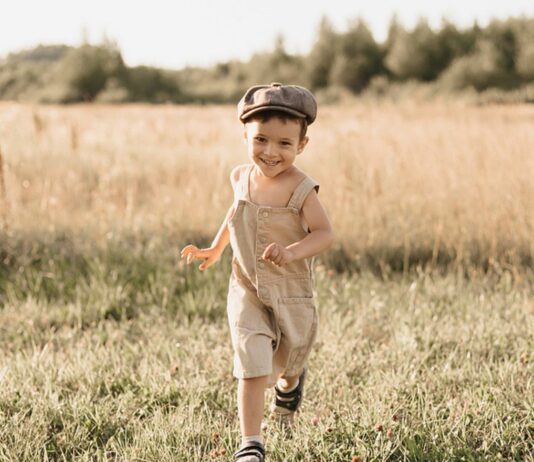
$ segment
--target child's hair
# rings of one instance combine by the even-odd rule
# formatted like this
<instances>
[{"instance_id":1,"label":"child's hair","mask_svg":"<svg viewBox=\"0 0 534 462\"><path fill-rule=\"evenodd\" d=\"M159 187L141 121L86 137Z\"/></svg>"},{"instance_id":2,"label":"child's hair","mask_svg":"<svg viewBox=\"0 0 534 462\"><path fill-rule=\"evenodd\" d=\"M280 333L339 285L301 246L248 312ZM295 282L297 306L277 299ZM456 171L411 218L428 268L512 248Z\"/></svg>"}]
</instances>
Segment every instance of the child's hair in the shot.
<instances>
[{"instance_id":1,"label":"child's hair","mask_svg":"<svg viewBox=\"0 0 534 462\"><path fill-rule=\"evenodd\" d=\"M268 110L261 111L251 115L243 122L245 124L253 120L259 120L262 122L268 122L271 118L276 117L280 119L285 123L289 120L295 120L299 122L300 126L300 130L299 141L302 141L306 135L308 123L307 123L306 119L293 116L287 112L279 110L273 109L266 109Z\"/></svg>"}]
</instances>

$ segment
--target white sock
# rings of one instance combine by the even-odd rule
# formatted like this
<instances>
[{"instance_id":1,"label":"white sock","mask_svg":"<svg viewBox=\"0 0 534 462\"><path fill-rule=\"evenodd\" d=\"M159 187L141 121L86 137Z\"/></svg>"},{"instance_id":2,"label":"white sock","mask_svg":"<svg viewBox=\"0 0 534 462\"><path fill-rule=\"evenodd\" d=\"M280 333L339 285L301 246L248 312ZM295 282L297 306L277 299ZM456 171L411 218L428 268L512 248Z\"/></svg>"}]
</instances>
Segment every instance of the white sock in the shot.
<instances>
[{"instance_id":1,"label":"white sock","mask_svg":"<svg viewBox=\"0 0 534 462\"><path fill-rule=\"evenodd\" d=\"M242 436L241 444L241 448L247 445L248 442L255 441L261 443L263 446L264 444L264 440L262 436L260 435L251 435L249 436Z\"/></svg>"}]
</instances>

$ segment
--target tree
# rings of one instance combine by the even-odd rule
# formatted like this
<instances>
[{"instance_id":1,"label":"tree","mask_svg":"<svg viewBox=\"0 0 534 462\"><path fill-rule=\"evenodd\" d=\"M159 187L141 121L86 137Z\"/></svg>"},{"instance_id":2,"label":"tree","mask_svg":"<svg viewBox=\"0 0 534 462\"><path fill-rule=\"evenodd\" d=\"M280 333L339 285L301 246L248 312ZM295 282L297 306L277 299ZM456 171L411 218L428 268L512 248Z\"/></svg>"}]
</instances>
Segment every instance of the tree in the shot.
<instances>
[{"instance_id":1,"label":"tree","mask_svg":"<svg viewBox=\"0 0 534 462\"><path fill-rule=\"evenodd\" d=\"M74 101L93 101L96 97L106 86L108 79L113 78L120 82L124 81L126 77L126 67L123 61L120 51L114 42L105 42L95 46L86 44L68 51L60 62L56 74L57 78L66 87L65 102Z\"/></svg>"},{"instance_id":2,"label":"tree","mask_svg":"<svg viewBox=\"0 0 534 462\"><path fill-rule=\"evenodd\" d=\"M473 51L476 43L476 35L474 31L469 29L462 31L458 30L455 25L446 19L442 19L442 24L440 29L437 34L437 38L438 44L437 48L436 63L439 73L448 67L453 60L459 57L467 55Z\"/></svg>"},{"instance_id":3,"label":"tree","mask_svg":"<svg viewBox=\"0 0 534 462\"><path fill-rule=\"evenodd\" d=\"M499 21L493 20L488 26L484 32L484 36L494 45L497 56L496 57L500 70L504 73L510 75L515 74L515 64L518 50L516 38L513 29L508 21Z\"/></svg>"},{"instance_id":4,"label":"tree","mask_svg":"<svg viewBox=\"0 0 534 462\"><path fill-rule=\"evenodd\" d=\"M275 40L275 45L272 52L255 53L251 58L247 66L247 75L249 84L256 84L259 82L270 82L277 81L283 83L288 83L305 84L305 76L302 71L303 65L303 57L292 55L286 52L284 44L284 39L282 35L278 35Z\"/></svg>"},{"instance_id":5,"label":"tree","mask_svg":"<svg viewBox=\"0 0 534 462\"><path fill-rule=\"evenodd\" d=\"M363 20L359 19L349 27L348 31L340 36L338 40L338 49L331 70L329 81L335 85L343 86L355 92L360 92L368 83L373 76L383 72L384 70L382 63L382 52L379 46L375 41L369 29Z\"/></svg>"},{"instance_id":6,"label":"tree","mask_svg":"<svg viewBox=\"0 0 534 462\"><path fill-rule=\"evenodd\" d=\"M456 59L441 77L441 83L446 87L453 89L462 89L470 86L479 91L484 90L490 87L509 87L513 86L510 73L506 71L503 62L501 51L494 41L488 38L478 39L474 53Z\"/></svg>"},{"instance_id":7,"label":"tree","mask_svg":"<svg viewBox=\"0 0 534 462\"><path fill-rule=\"evenodd\" d=\"M439 39L436 33L430 28L426 19L420 19L413 31L409 32L403 29L398 30L396 39L386 58L386 65L389 70L401 80L412 79L427 81L434 80L443 69L441 62L442 62L441 48Z\"/></svg>"},{"instance_id":8,"label":"tree","mask_svg":"<svg viewBox=\"0 0 534 462\"><path fill-rule=\"evenodd\" d=\"M388 27L388 32L386 40L384 43L383 49L386 54L390 51L397 39L399 34L405 29L400 22L396 13L391 17Z\"/></svg>"},{"instance_id":9,"label":"tree","mask_svg":"<svg viewBox=\"0 0 534 462\"><path fill-rule=\"evenodd\" d=\"M523 82L527 82L534 81L534 19L523 18L511 22L514 30L517 42L516 71Z\"/></svg>"},{"instance_id":10,"label":"tree","mask_svg":"<svg viewBox=\"0 0 534 462\"><path fill-rule=\"evenodd\" d=\"M132 101L140 101L159 102L174 101L181 96L176 79L172 75L169 71L145 66L139 66L130 68L126 83Z\"/></svg>"},{"instance_id":11,"label":"tree","mask_svg":"<svg viewBox=\"0 0 534 462\"><path fill-rule=\"evenodd\" d=\"M273 65L277 68L283 67L285 65L291 62L291 56L286 52L285 47L285 40L283 34L278 34L275 38L275 43L274 50L272 56L270 60L272 65Z\"/></svg>"},{"instance_id":12,"label":"tree","mask_svg":"<svg viewBox=\"0 0 534 462\"><path fill-rule=\"evenodd\" d=\"M468 55L456 59L442 77L442 82L445 86L455 89L471 86L478 90L484 90L491 87L499 87L505 89L516 88L520 82L520 77L516 68L516 62L521 54L516 33L509 21L497 21L493 20L482 32L477 39L474 51Z\"/></svg>"},{"instance_id":13,"label":"tree","mask_svg":"<svg viewBox=\"0 0 534 462\"><path fill-rule=\"evenodd\" d=\"M325 87L329 85L329 76L334 62L338 39L337 35L327 17L323 16L319 24L318 37L306 59L307 80L309 85L312 90L317 90Z\"/></svg>"}]
</instances>

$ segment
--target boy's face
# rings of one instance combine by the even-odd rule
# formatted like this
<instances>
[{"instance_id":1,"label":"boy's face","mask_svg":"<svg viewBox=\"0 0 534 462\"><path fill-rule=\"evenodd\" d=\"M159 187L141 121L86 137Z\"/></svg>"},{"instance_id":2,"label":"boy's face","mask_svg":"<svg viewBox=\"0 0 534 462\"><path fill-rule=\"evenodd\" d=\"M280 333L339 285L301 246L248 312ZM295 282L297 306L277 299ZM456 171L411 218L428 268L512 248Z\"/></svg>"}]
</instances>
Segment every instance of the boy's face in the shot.
<instances>
[{"instance_id":1,"label":"boy's face","mask_svg":"<svg viewBox=\"0 0 534 462\"><path fill-rule=\"evenodd\" d=\"M244 132L244 140L247 145L247 151L249 156L264 176L272 178L282 173L292 166L297 155L301 153L308 141L307 135L302 141L299 141L300 129L300 125L298 121L294 120L287 120L286 122L276 117L272 117L269 121L265 122L257 120L253 120L246 122Z\"/></svg>"}]
</instances>

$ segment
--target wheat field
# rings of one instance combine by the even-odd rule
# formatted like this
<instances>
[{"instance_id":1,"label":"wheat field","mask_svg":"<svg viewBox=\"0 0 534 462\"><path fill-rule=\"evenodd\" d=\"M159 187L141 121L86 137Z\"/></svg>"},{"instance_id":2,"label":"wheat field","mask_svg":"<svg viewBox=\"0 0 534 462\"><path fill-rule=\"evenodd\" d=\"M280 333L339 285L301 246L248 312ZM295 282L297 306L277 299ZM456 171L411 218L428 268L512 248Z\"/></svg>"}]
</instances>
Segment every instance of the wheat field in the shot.
<instances>
[{"instance_id":1,"label":"wheat field","mask_svg":"<svg viewBox=\"0 0 534 462\"><path fill-rule=\"evenodd\" d=\"M321 197L337 232L338 244L350 260L395 264L396 254L403 265L420 262L434 266L440 262L487 264L497 262L514 266L532 265L534 225L534 108L529 106L476 107L457 104L380 105L367 103L354 107L321 107L316 123L309 128L310 143L296 164L321 183ZM228 175L233 166L248 161L242 139L242 131L233 107L162 106L41 106L33 107L4 103L0 105L0 147L4 163L3 220L12 229L36 230L83 229L101 238L108 232L191 232L214 236L232 200Z\"/></svg>"},{"instance_id":2,"label":"wheat field","mask_svg":"<svg viewBox=\"0 0 534 462\"><path fill-rule=\"evenodd\" d=\"M178 251L187 242L208 246L232 201L229 174L233 165L248 162L234 106L77 105L61 107L0 103L0 462L72 461L177 462L229 461L240 440L230 337L226 316L226 297L230 267L230 251L204 273L178 260ZM296 164L321 183L319 195L335 227L337 243L316 261L319 337L310 357L305 397L292 438L266 420L265 431L268 462L341 462L404 461L423 462L534 461L534 391L533 387L534 315L534 106L475 106L458 103L396 104L362 102L358 105L322 107L308 134L311 140ZM274 399L270 389L265 401Z\"/></svg>"}]
</instances>

